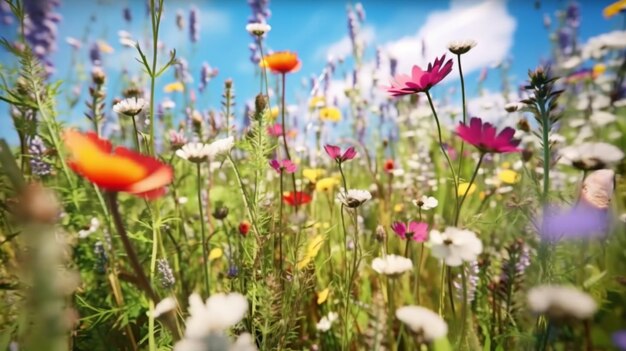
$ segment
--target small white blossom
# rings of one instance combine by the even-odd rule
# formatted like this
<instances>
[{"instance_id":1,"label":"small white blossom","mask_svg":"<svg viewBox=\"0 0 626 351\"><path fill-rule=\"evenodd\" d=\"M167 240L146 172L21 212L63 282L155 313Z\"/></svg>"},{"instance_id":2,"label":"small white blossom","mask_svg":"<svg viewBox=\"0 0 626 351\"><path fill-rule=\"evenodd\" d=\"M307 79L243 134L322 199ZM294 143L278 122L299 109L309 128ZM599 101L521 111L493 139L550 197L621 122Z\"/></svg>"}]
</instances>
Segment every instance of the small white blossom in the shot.
<instances>
[{"instance_id":1,"label":"small white blossom","mask_svg":"<svg viewBox=\"0 0 626 351\"><path fill-rule=\"evenodd\" d=\"M392 277L396 277L400 275L413 269L413 264L411 260L405 257L391 254L380 258L375 258L372 262L372 267L377 273L386 275Z\"/></svg>"},{"instance_id":2,"label":"small white blossom","mask_svg":"<svg viewBox=\"0 0 626 351\"><path fill-rule=\"evenodd\" d=\"M582 320L591 318L597 310L597 305L594 299L588 294L570 286L554 285L543 285L532 288L528 293L527 298L528 306L534 313L541 314L546 314L552 318L558 319L571 317Z\"/></svg>"},{"instance_id":3,"label":"small white blossom","mask_svg":"<svg viewBox=\"0 0 626 351\"><path fill-rule=\"evenodd\" d=\"M334 322L338 319L338 317L337 313L333 312L329 312L327 316L322 317L318 323L316 324L316 328L318 331L325 332L329 330L332 326Z\"/></svg>"},{"instance_id":4,"label":"small white blossom","mask_svg":"<svg viewBox=\"0 0 626 351\"><path fill-rule=\"evenodd\" d=\"M243 333L238 336L238 337L234 344L229 348L229 351L256 351L257 349L255 342L251 334L247 333Z\"/></svg>"},{"instance_id":5,"label":"small white blossom","mask_svg":"<svg viewBox=\"0 0 626 351\"><path fill-rule=\"evenodd\" d=\"M510 113L522 110L525 106L526 105L520 102L510 102L512 103L507 103L504 107L505 110Z\"/></svg>"},{"instance_id":6,"label":"small white blossom","mask_svg":"<svg viewBox=\"0 0 626 351\"><path fill-rule=\"evenodd\" d=\"M234 137L230 137L224 138L213 142L209 145L210 153L209 157L214 157L228 153L234 146Z\"/></svg>"},{"instance_id":7,"label":"small white blossom","mask_svg":"<svg viewBox=\"0 0 626 351\"><path fill-rule=\"evenodd\" d=\"M128 98L121 101L117 103L113 106L113 111L119 114L127 115L132 117L137 115L146 107L147 103L143 98L138 98L134 97L132 98Z\"/></svg>"},{"instance_id":8,"label":"small white blossom","mask_svg":"<svg viewBox=\"0 0 626 351\"><path fill-rule=\"evenodd\" d=\"M202 162L207 161L210 155L210 145L208 144L197 142L192 142L186 144L176 151L177 156L191 162L198 163Z\"/></svg>"},{"instance_id":9,"label":"small white blossom","mask_svg":"<svg viewBox=\"0 0 626 351\"><path fill-rule=\"evenodd\" d=\"M438 205L438 201L435 197L423 195L419 200L413 200L413 204L418 207L422 210L429 210L437 207Z\"/></svg>"},{"instance_id":10,"label":"small white blossom","mask_svg":"<svg viewBox=\"0 0 626 351\"><path fill-rule=\"evenodd\" d=\"M402 322L409 327L410 330L415 333L426 342L431 342L447 335L448 327L445 321L436 313L426 308L420 306L410 305L401 307L396 310L396 317Z\"/></svg>"},{"instance_id":11,"label":"small white blossom","mask_svg":"<svg viewBox=\"0 0 626 351\"><path fill-rule=\"evenodd\" d=\"M155 306L153 313L154 318L157 318L162 315L175 309L177 305L176 300L171 297L167 297L163 299Z\"/></svg>"},{"instance_id":12,"label":"small white blossom","mask_svg":"<svg viewBox=\"0 0 626 351\"><path fill-rule=\"evenodd\" d=\"M371 199L371 195L369 191L365 190L353 189L348 190L347 193L343 187L337 196L337 200L345 206L349 208L356 208L360 206L365 202Z\"/></svg>"},{"instance_id":13,"label":"small white blossom","mask_svg":"<svg viewBox=\"0 0 626 351\"><path fill-rule=\"evenodd\" d=\"M624 152L617 147L611 144L600 142L595 143L583 143L562 148L559 153L561 157L561 163L568 164L580 169L587 170L606 168L607 167L616 164L624 158Z\"/></svg>"},{"instance_id":14,"label":"small white blossom","mask_svg":"<svg viewBox=\"0 0 626 351\"><path fill-rule=\"evenodd\" d=\"M189 298L189 316L186 321L185 339L201 339L212 333L221 333L241 321L248 310L248 302L244 296L238 293L222 294L224 293L215 294L210 297L203 303L200 296L194 292Z\"/></svg>"},{"instance_id":15,"label":"small white blossom","mask_svg":"<svg viewBox=\"0 0 626 351\"><path fill-rule=\"evenodd\" d=\"M246 25L246 31L247 31L251 34L257 36L261 36L270 31L271 30L271 26L265 23L250 23Z\"/></svg>"},{"instance_id":16,"label":"small white blossom","mask_svg":"<svg viewBox=\"0 0 626 351\"><path fill-rule=\"evenodd\" d=\"M78 233L79 238L83 239L87 237L95 232L99 229L100 225L100 222L97 217L93 217L90 222L90 226L86 229L80 230Z\"/></svg>"},{"instance_id":17,"label":"small white blossom","mask_svg":"<svg viewBox=\"0 0 626 351\"><path fill-rule=\"evenodd\" d=\"M589 118L592 123L597 126L604 126L616 121L617 119L616 115L606 111L596 111L591 114L590 118Z\"/></svg>"},{"instance_id":18,"label":"small white blossom","mask_svg":"<svg viewBox=\"0 0 626 351\"><path fill-rule=\"evenodd\" d=\"M464 261L469 262L475 261L483 248L482 242L477 237L474 232L453 227L447 227L443 233L436 230L431 230L429 238L429 242L431 246L431 252L434 257L444 260L444 263L449 266L460 266Z\"/></svg>"},{"instance_id":19,"label":"small white blossom","mask_svg":"<svg viewBox=\"0 0 626 351\"><path fill-rule=\"evenodd\" d=\"M448 48L450 52L457 55L461 55L466 53L470 51L471 49L477 45L477 42L473 40L469 39L465 40L453 41L448 44Z\"/></svg>"}]
</instances>

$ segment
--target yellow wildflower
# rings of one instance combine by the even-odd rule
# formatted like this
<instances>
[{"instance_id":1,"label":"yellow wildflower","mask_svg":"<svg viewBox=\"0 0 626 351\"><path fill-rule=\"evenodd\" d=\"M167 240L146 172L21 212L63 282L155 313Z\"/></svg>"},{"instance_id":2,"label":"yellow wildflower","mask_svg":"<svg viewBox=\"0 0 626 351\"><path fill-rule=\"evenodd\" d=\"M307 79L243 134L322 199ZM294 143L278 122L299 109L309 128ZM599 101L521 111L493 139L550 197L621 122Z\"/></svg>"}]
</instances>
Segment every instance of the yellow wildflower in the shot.
<instances>
[{"instance_id":1,"label":"yellow wildflower","mask_svg":"<svg viewBox=\"0 0 626 351\"><path fill-rule=\"evenodd\" d=\"M212 261L219 258L223 256L223 252L221 248L212 248L210 252L208 258L209 261Z\"/></svg>"},{"instance_id":2,"label":"yellow wildflower","mask_svg":"<svg viewBox=\"0 0 626 351\"><path fill-rule=\"evenodd\" d=\"M325 121L337 122L341 120L342 119L342 115L341 110L335 107L325 107L321 109L320 108L319 115L320 120Z\"/></svg>"},{"instance_id":3,"label":"yellow wildflower","mask_svg":"<svg viewBox=\"0 0 626 351\"><path fill-rule=\"evenodd\" d=\"M317 304L320 305L324 303L327 299L330 291L329 288L325 288L317 294Z\"/></svg>"},{"instance_id":4,"label":"yellow wildflower","mask_svg":"<svg viewBox=\"0 0 626 351\"><path fill-rule=\"evenodd\" d=\"M312 109L325 106L325 98L322 96L314 96L316 97L312 97L309 101L309 108Z\"/></svg>"},{"instance_id":5,"label":"yellow wildflower","mask_svg":"<svg viewBox=\"0 0 626 351\"><path fill-rule=\"evenodd\" d=\"M514 171L509 169L505 169L498 173L498 177L501 182L507 184L516 184L521 179L520 174Z\"/></svg>"},{"instance_id":6,"label":"yellow wildflower","mask_svg":"<svg viewBox=\"0 0 626 351\"><path fill-rule=\"evenodd\" d=\"M507 161L506 161L502 163L500 167L503 169L507 169L511 168L511 163Z\"/></svg>"},{"instance_id":7,"label":"yellow wildflower","mask_svg":"<svg viewBox=\"0 0 626 351\"><path fill-rule=\"evenodd\" d=\"M311 182L316 182L317 179L325 174L325 170L324 169L316 168L306 168L308 169L303 169L302 173L303 177L307 179Z\"/></svg>"},{"instance_id":8,"label":"yellow wildflower","mask_svg":"<svg viewBox=\"0 0 626 351\"><path fill-rule=\"evenodd\" d=\"M399 203L395 205L394 206L394 212L402 212L404 209L404 204L400 203Z\"/></svg>"},{"instance_id":9,"label":"yellow wildflower","mask_svg":"<svg viewBox=\"0 0 626 351\"><path fill-rule=\"evenodd\" d=\"M622 11L626 9L626 0L619 0L605 7L603 11L603 14L605 18L609 18L614 16Z\"/></svg>"},{"instance_id":10,"label":"yellow wildflower","mask_svg":"<svg viewBox=\"0 0 626 351\"><path fill-rule=\"evenodd\" d=\"M476 185L475 184L471 184L471 188L468 182L464 182L459 184L457 193L459 196L463 196L464 195L466 191L468 196L474 193L476 189Z\"/></svg>"},{"instance_id":11,"label":"yellow wildflower","mask_svg":"<svg viewBox=\"0 0 626 351\"><path fill-rule=\"evenodd\" d=\"M308 244L304 257L297 263L296 267L300 270L304 268L316 257L320 250L325 240L324 235L322 234L318 234L311 239Z\"/></svg>"},{"instance_id":12,"label":"yellow wildflower","mask_svg":"<svg viewBox=\"0 0 626 351\"><path fill-rule=\"evenodd\" d=\"M109 54L114 52L115 51L107 42L103 41L98 41L97 44L99 51L103 53Z\"/></svg>"},{"instance_id":13,"label":"yellow wildflower","mask_svg":"<svg viewBox=\"0 0 626 351\"><path fill-rule=\"evenodd\" d=\"M316 191L320 192L327 191L331 191L339 184L339 180L337 178L333 177L328 177L320 179L316 183Z\"/></svg>"},{"instance_id":14,"label":"yellow wildflower","mask_svg":"<svg viewBox=\"0 0 626 351\"><path fill-rule=\"evenodd\" d=\"M278 118L280 111L280 110L278 106L275 106L270 109L269 117L268 115L270 121L274 121Z\"/></svg>"},{"instance_id":15,"label":"yellow wildflower","mask_svg":"<svg viewBox=\"0 0 626 351\"><path fill-rule=\"evenodd\" d=\"M601 75L606 71L606 65L602 64L595 64L592 69L592 75L595 79L596 78Z\"/></svg>"},{"instance_id":16,"label":"yellow wildflower","mask_svg":"<svg viewBox=\"0 0 626 351\"><path fill-rule=\"evenodd\" d=\"M173 92L180 92L184 91L184 87L183 83L177 81L177 82L170 83L164 86L164 92L168 93Z\"/></svg>"}]
</instances>

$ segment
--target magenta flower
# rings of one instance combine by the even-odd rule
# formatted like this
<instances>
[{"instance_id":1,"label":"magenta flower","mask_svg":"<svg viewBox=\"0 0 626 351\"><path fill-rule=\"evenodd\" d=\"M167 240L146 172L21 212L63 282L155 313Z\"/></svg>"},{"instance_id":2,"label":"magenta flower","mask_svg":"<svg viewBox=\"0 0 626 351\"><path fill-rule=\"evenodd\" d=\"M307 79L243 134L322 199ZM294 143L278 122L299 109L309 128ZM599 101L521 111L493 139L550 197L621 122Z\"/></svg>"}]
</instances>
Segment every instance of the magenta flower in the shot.
<instances>
[{"instance_id":1,"label":"magenta flower","mask_svg":"<svg viewBox=\"0 0 626 351\"><path fill-rule=\"evenodd\" d=\"M481 119L477 117L471 118L469 126L462 123L457 127L457 134L466 142L476 147L483 153L503 153L518 152L522 150L517 147L521 141L513 138L515 130L509 127L504 128L500 133L496 134L496 128L490 123L483 123Z\"/></svg>"},{"instance_id":2,"label":"magenta flower","mask_svg":"<svg viewBox=\"0 0 626 351\"><path fill-rule=\"evenodd\" d=\"M411 239L417 242L422 242L426 241L427 237L428 228L428 224L424 222L418 222L412 221L405 224L404 222L396 222L391 225L391 229L400 237L403 239Z\"/></svg>"},{"instance_id":3,"label":"magenta flower","mask_svg":"<svg viewBox=\"0 0 626 351\"><path fill-rule=\"evenodd\" d=\"M397 74L391 81L391 87L387 87L387 92L394 96L400 96L413 94L422 92L426 92L442 80L451 72L453 64L452 59L450 59L444 64L446 57L445 53L441 58L436 58L434 63L429 63L427 71L422 70L419 66L414 65L410 76L405 74Z\"/></svg>"},{"instance_id":4,"label":"magenta flower","mask_svg":"<svg viewBox=\"0 0 626 351\"><path fill-rule=\"evenodd\" d=\"M283 172L288 173L295 173L297 167L293 162L288 159L279 160L275 159L273 159L269 161L269 165L279 174Z\"/></svg>"},{"instance_id":5,"label":"magenta flower","mask_svg":"<svg viewBox=\"0 0 626 351\"><path fill-rule=\"evenodd\" d=\"M342 155L340 147L328 144L323 147L326 152L330 157L334 159L339 163L341 163L352 159L356 156L356 152L354 147L348 147Z\"/></svg>"},{"instance_id":6,"label":"magenta flower","mask_svg":"<svg viewBox=\"0 0 626 351\"><path fill-rule=\"evenodd\" d=\"M282 127L280 123L277 123L273 125L267 127L267 131L270 136L274 137L278 137L282 136L282 131L283 133Z\"/></svg>"}]
</instances>

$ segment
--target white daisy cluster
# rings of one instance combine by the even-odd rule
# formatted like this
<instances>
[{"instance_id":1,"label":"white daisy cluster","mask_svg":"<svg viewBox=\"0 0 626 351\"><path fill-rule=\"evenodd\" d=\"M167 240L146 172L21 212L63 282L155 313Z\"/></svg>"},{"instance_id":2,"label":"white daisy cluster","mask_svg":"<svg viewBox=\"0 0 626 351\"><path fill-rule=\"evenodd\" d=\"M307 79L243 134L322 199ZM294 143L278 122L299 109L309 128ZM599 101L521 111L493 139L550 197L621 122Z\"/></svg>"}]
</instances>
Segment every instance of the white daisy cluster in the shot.
<instances>
[{"instance_id":1,"label":"white daisy cluster","mask_svg":"<svg viewBox=\"0 0 626 351\"><path fill-rule=\"evenodd\" d=\"M117 103L113 106L113 111L119 114L123 114L124 115L133 117L137 115L147 106L147 102L142 98L131 97L133 98L128 98L121 101Z\"/></svg>"},{"instance_id":2,"label":"white daisy cluster","mask_svg":"<svg viewBox=\"0 0 626 351\"><path fill-rule=\"evenodd\" d=\"M318 331L325 332L331 329L331 328L334 323L338 318L338 314L334 312L329 312L327 316L322 317L318 323L316 324L316 328Z\"/></svg>"},{"instance_id":3,"label":"white daisy cluster","mask_svg":"<svg viewBox=\"0 0 626 351\"><path fill-rule=\"evenodd\" d=\"M195 142L187 143L175 152L177 156L191 162L198 163L204 162L214 157L228 153L234 147L234 138L232 137L221 139L209 144Z\"/></svg>"},{"instance_id":4,"label":"white daisy cluster","mask_svg":"<svg viewBox=\"0 0 626 351\"><path fill-rule=\"evenodd\" d=\"M207 350L213 349L219 345L222 347L229 345L228 350L256 350L253 340L249 334L241 334L233 344L225 332L231 327L240 322L248 311L248 303L245 297L238 293L225 294L221 293L212 295L204 303L198 294L194 293L189 298L189 316L186 321L186 327L183 339L177 342L174 347L174 351L184 351Z\"/></svg>"},{"instance_id":5,"label":"white daisy cluster","mask_svg":"<svg viewBox=\"0 0 626 351\"><path fill-rule=\"evenodd\" d=\"M475 261L483 249L483 245L474 232L453 227L447 227L443 233L436 230L430 232L429 240L432 255L437 258L442 259L447 266L458 266L465 262L470 262Z\"/></svg>"},{"instance_id":6,"label":"white daisy cluster","mask_svg":"<svg viewBox=\"0 0 626 351\"><path fill-rule=\"evenodd\" d=\"M597 305L594 299L588 294L579 290L575 287L559 285L542 285L533 288L528 292L527 299L529 309L535 313L540 314L545 314L552 318L559 319L575 318L581 320L591 318L597 310Z\"/></svg>"},{"instance_id":7,"label":"white daisy cluster","mask_svg":"<svg viewBox=\"0 0 626 351\"><path fill-rule=\"evenodd\" d=\"M436 313L426 308L420 306L410 305L401 307L396 310L396 317L408 327L412 332L416 334L420 341L428 343L446 336L448 331L448 327L445 321Z\"/></svg>"},{"instance_id":8,"label":"white daisy cluster","mask_svg":"<svg viewBox=\"0 0 626 351\"><path fill-rule=\"evenodd\" d=\"M411 260L405 257L391 254L380 258L375 258L372 262L372 267L377 273L389 276L390 277L397 277L404 273L413 270L413 264Z\"/></svg>"}]
</instances>

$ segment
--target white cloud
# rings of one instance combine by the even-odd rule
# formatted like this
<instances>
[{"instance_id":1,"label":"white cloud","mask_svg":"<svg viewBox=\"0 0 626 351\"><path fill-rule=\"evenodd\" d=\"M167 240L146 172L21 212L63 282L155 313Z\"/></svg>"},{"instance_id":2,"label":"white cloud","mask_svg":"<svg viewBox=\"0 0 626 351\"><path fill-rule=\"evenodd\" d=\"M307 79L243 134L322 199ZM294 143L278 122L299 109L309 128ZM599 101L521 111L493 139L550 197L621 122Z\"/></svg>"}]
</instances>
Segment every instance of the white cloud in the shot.
<instances>
[{"instance_id":1,"label":"white cloud","mask_svg":"<svg viewBox=\"0 0 626 351\"><path fill-rule=\"evenodd\" d=\"M424 66L435 57L447 52L447 44L453 40L474 39L478 44L474 49L463 57L464 74L498 62L504 60L512 46L516 21L507 11L505 1L491 0L486 2L466 1L454 1L449 10L432 12L427 18L424 24L415 35L407 36L384 45L388 54L398 59L398 72L410 72L412 66L416 64Z\"/></svg>"},{"instance_id":2,"label":"white cloud","mask_svg":"<svg viewBox=\"0 0 626 351\"><path fill-rule=\"evenodd\" d=\"M341 58L346 57L352 54L352 44L350 39L348 35L339 40L335 42L328 46L319 49L316 53L316 57L319 59L326 59L329 57ZM359 33L359 40L367 45L372 43L375 38L375 33L374 28L370 26L366 26L361 29Z\"/></svg>"}]
</instances>

